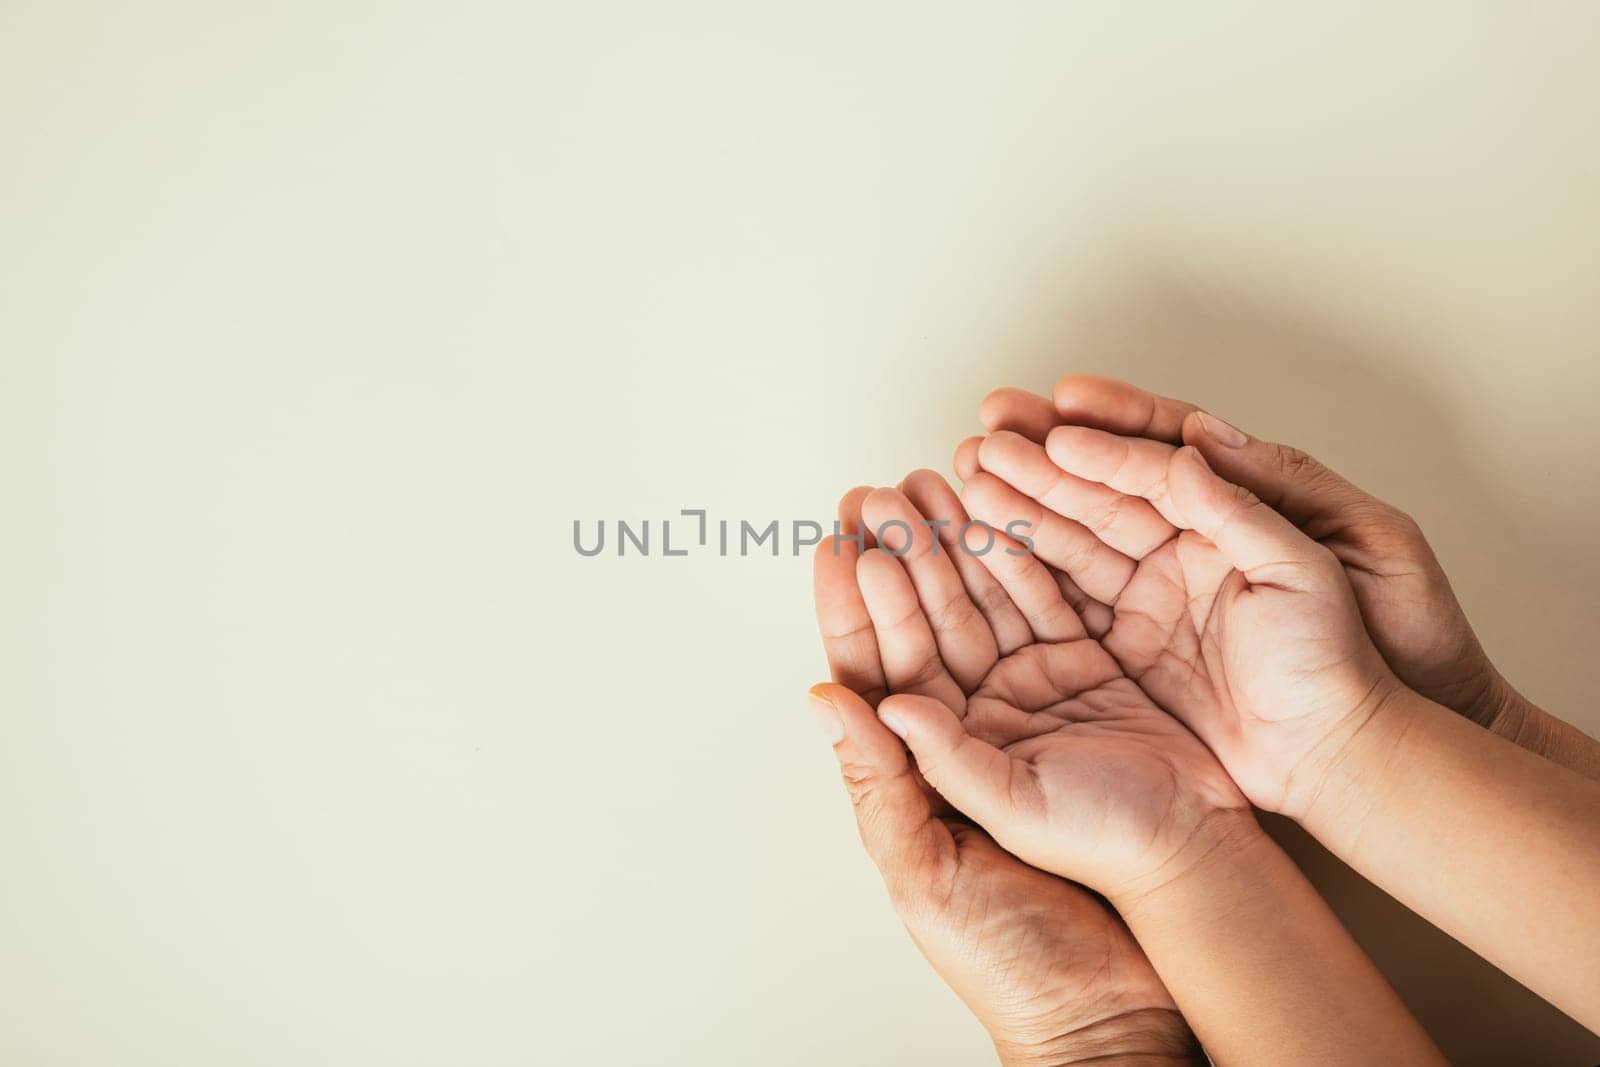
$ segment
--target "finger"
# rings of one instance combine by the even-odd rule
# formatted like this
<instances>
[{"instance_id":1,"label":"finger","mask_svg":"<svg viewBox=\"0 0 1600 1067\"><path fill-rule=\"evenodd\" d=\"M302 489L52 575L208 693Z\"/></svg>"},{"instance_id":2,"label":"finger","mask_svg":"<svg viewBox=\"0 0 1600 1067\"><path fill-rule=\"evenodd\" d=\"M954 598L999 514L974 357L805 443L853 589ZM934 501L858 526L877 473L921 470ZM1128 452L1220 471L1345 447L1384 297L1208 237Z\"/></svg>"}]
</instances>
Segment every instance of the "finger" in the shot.
<instances>
[{"instance_id":1,"label":"finger","mask_svg":"<svg viewBox=\"0 0 1600 1067\"><path fill-rule=\"evenodd\" d=\"M954 708L964 708L965 693L948 671L940 655L936 639L918 599L914 585L900 562L878 547L863 554L857 564L857 578L872 623L889 691L925 694L947 702Z\"/></svg>"},{"instance_id":2,"label":"finger","mask_svg":"<svg viewBox=\"0 0 1600 1067\"><path fill-rule=\"evenodd\" d=\"M1057 642L1081 639L1087 632L1077 613L1064 595L1064 590L1050 570L1016 540L999 531L971 528L966 535L966 549L988 569L1020 611L1037 642Z\"/></svg>"},{"instance_id":3,"label":"finger","mask_svg":"<svg viewBox=\"0 0 1600 1067\"><path fill-rule=\"evenodd\" d=\"M1090 597L1065 574L1047 567L1048 571L1056 582L1062 596L1078 616L1090 636L1098 640L1110 629L1114 621L1114 613L1111 607Z\"/></svg>"},{"instance_id":4,"label":"finger","mask_svg":"<svg viewBox=\"0 0 1600 1067\"><path fill-rule=\"evenodd\" d=\"M1052 462L1042 445L1010 432L996 432L985 439L980 449L980 466L1055 513L1081 523L1105 544L1137 561L1170 539L1177 532L1147 501L1118 491L1099 482L1086 480L1065 471Z\"/></svg>"},{"instance_id":5,"label":"finger","mask_svg":"<svg viewBox=\"0 0 1600 1067\"><path fill-rule=\"evenodd\" d=\"M1016 761L995 747L968 734L959 719L942 702L918 696L890 696L877 709L881 721L905 741L924 777L949 803L991 832L1015 822L1018 806L1029 802L1028 791L1037 792L1037 781L1029 765Z\"/></svg>"},{"instance_id":6,"label":"finger","mask_svg":"<svg viewBox=\"0 0 1600 1067\"><path fill-rule=\"evenodd\" d=\"M876 542L871 530L865 527L862 517L862 506L865 499L874 489L870 486L857 486L848 491L841 499L838 508L838 518L842 535L847 536L859 535L862 539L861 546L862 551L875 547Z\"/></svg>"},{"instance_id":7,"label":"finger","mask_svg":"<svg viewBox=\"0 0 1600 1067\"><path fill-rule=\"evenodd\" d=\"M953 462L953 468L958 478L963 481L970 479L979 469L978 455L980 446L983 439L980 435L964 439L958 446L955 452Z\"/></svg>"},{"instance_id":8,"label":"finger","mask_svg":"<svg viewBox=\"0 0 1600 1067\"><path fill-rule=\"evenodd\" d=\"M1067 375L1057 383L1053 396L1053 405L1059 418L1054 421L1096 428L1118 434L1132 435L1173 443L1181 442L1180 430L1186 414L1195 409L1194 405L1148 392L1123 381L1092 375Z\"/></svg>"},{"instance_id":9,"label":"finger","mask_svg":"<svg viewBox=\"0 0 1600 1067\"><path fill-rule=\"evenodd\" d=\"M941 543L949 553L972 601L985 618L996 643L998 654L1003 656L1031 642L1033 638L1027 622L996 580L978 559L965 551L961 543L961 530L971 520L954 490L934 471L920 470L912 473L901 483L901 489L918 511L929 519L944 522L937 530Z\"/></svg>"},{"instance_id":10,"label":"finger","mask_svg":"<svg viewBox=\"0 0 1600 1067\"><path fill-rule=\"evenodd\" d=\"M1252 584L1270 584L1301 589L1331 556L1284 517L1248 491L1215 475L1199 451L1187 446L1175 453L1169 478L1171 502L1179 515L1178 525L1194 530L1207 539Z\"/></svg>"},{"instance_id":11,"label":"finger","mask_svg":"<svg viewBox=\"0 0 1600 1067\"><path fill-rule=\"evenodd\" d=\"M1013 388L1000 388L988 394L980 404L980 419L991 433L1001 431L1013 432L1041 444L1049 431L1061 421L1050 399L1024 390Z\"/></svg>"},{"instance_id":12,"label":"finger","mask_svg":"<svg viewBox=\"0 0 1600 1067\"><path fill-rule=\"evenodd\" d=\"M997 530L1028 537L1038 558L1064 572L1088 595L1105 603L1113 603L1134 573L1136 562L1109 547L1080 523L1055 513L988 472L981 472L965 485L961 498L970 515Z\"/></svg>"},{"instance_id":13,"label":"finger","mask_svg":"<svg viewBox=\"0 0 1600 1067\"><path fill-rule=\"evenodd\" d=\"M825 653L833 680L861 694L872 704L887 694L887 684L879 655L877 638L856 578L856 569L862 549L859 542L847 535L860 530L858 503L854 505L857 517L852 524L844 521L845 502L865 497L866 489L851 490L841 505L841 530L846 536L829 536L817 545L813 560L813 581L815 608Z\"/></svg>"},{"instance_id":14,"label":"finger","mask_svg":"<svg viewBox=\"0 0 1600 1067\"><path fill-rule=\"evenodd\" d=\"M956 547L955 560L974 602L989 621L1002 657L1035 640L1030 627L1005 591L978 558ZM961 535L960 530L970 517L953 490L933 471L919 471L910 476L901 487L924 515L951 519L951 526L941 529L941 536L948 534L953 545ZM1098 638L1109 630L1114 619L1110 606L1093 599L1064 573L1051 570L1062 596L1078 615L1091 636ZM964 481L978 472L977 454L984 437L971 437L957 450L956 469ZM927 496L913 492L914 479L926 478Z\"/></svg>"},{"instance_id":15,"label":"finger","mask_svg":"<svg viewBox=\"0 0 1600 1067\"><path fill-rule=\"evenodd\" d=\"M1059 468L1082 479L1103 484L1123 494L1142 498L1151 504L1163 519L1175 526L1181 526L1169 509L1166 481L1175 447L1161 442L1080 426L1061 426L1052 431L1046 443L1046 455Z\"/></svg>"},{"instance_id":16,"label":"finger","mask_svg":"<svg viewBox=\"0 0 1600 1067\"><path fill-rule=\"evenodd\" d=\"M990 627L969 596L949 550L908 498L898 489L876 489L862 502L865 525L876 531L882 548L897 556L915 588L918 603L933 634L942 663L966 692L974 689L998 659L997 643Z\"/></svg>"},{"instance_id":17,"label":"finger","mask_svg":"<svg viewBox=\"0 0 1600 1067\"><path fill-rule=\"evenodd\" d=\"M1211 414L1194 411L1182 423L1183 441L1199 450L1218 475L1248 490L1301 528L1314 527L1330 521L1352 504L1377 500L1307 454L1295 448L1254 438Z\"/></svg>"},{"instance_id":18,"label":"finger","mask_svg":"<svg viewBox=\"0 0 1600 1067\"><path fill-rule=\"evenodd\" d=\"M810 699L814 711L829 733L847 791L850 795L862 844L882 875L892 897L901 900L936 881L940 865L954 857L953 837L940 819L902 742L878 720L871 707L857 694L840 685L821 684L811 688Z\"/></svg>"}]
</instances>

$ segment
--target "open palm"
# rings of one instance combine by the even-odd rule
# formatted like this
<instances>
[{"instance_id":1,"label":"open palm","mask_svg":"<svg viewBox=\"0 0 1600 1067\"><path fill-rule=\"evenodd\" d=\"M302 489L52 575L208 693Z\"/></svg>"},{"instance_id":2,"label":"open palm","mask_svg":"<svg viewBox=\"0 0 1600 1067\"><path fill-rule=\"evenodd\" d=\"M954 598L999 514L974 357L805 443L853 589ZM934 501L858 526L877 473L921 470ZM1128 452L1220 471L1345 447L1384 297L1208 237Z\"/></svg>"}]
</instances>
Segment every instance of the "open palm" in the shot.
<instances>
[{"instance_id":1,"label":"open palm","mask_svg":"<svg viewBox=\"0 0 1600 1067\"><path fill-rule=\"evenodd\" d=\"M859 695L841 684L815 686L812 699L825 702L840 721L834 743L864 845L881 871L893 904L922 953L986 1026L1005 1063L1077 1062L1087 1050L1143 1058L1139 1062L1206 1063L1161 979L1119 918L1101 901L1077 885L1026 864L958 815L938 813L937 800L918 779L903 746Z\"/></svg>"},{"instance_id":2,"label":"open palm","mask_svg":"<svg viewBox=\"0 0 1600 1067\"><path fill-rule=\"evenodd\" d=\"M923 955L981 1019L1000 1049L1003 1062L1069 1062L1087 1049L1144 1057L1147 1062L1206 1062L1161 979L1119 918L1103 902L1072 882L1024 863L945 803L921 778L902 743L880 722L874 710L890 693L891 685L941 685L948 672L942 661L920 668L898 654L903 647L890 640L885 660L855 572L870 537L858 542L828 538L817 549L815 573L818 617L835 683L812 690L838 720L834 743L863 843L882 874L892 902ZM962 671L985 673L999 661L999 648L1033 640L1026 620L988 571L969 556L951 561L971 602L994 627L974 658L955 657ZM923 470L901 484L907 504L958 529L967 518L954 493L937 475ZM840 504L841 525L848 536L862 528L861 506L868 490L855 490Z\"/></svg>"},{"instance_id":3,"label":"open palm","mask_svg":"<svg viewBox=\"0 0 1600 1067\"><path fill-rule=\"evenodd\" d=\"M963 499L977 517L1027 518L1037 523L1036 550L1083 590L1086 614L1107 619L1102 644L1143 690L1205 740L1253 802L1277 810L1292 810L1300 801L1293 794L1339 739L1355 730L1391 678L1363 629L1354 597L1334 557L1253 498L1216 478L1193 451L1078 426L1054 429L1044 447L1013 433L994 434L981 445L982 472L969 481Z\"/></svg>"},{"instance_id":4,"label":"open palm","mask_svg":"<svg viewBox=\"0 0 1600 1067\"><path fill-rule=\"evenodd\" d=\"M850 560L857 547L837 540L818 559L818 609L836 673L879 707L884 722L909 741L923 775L942 798L986 829L1002 846L1028 861L1109 893L1158 871L1180 851L1203 820L1219 809L1241 809L1246 802L1211 753L1182 725L1158 708L1089 633L1068 600L1076 594L1013 539L968 529L965 552L955 539L967 516L937 476L922 473L905 483L924 509L901 490L872 490L859 501L865 527L879 531L883 541ZM924 520L948 522L942 543Z\"/></svg>"},{"instance_id":5,"label":"open palm","mask_svg":"<svg viewBox=\"0 0 1600 1067\"><path fill-rule=\"evenodd\" d=\"M1487 726L1514 695L1476 637L1442 567L1417 523L1401 510L1368 493L1296 448L1251 437L1184 401L1153 394L1123 381L1076 373L1062 378L1050 399L1010 387L995 390L982 402L981 417L991 432L1011 431L1042 445L1057 425L1078 425L1171 444L1197 446L1220 476L1251 491L1332 552L1343 566L1374 644L1401 681L1424 695ZM979 468L984 437L971 437L958 447L954 463L959 477L968 481Z\"/></svg>"}]
</instances>

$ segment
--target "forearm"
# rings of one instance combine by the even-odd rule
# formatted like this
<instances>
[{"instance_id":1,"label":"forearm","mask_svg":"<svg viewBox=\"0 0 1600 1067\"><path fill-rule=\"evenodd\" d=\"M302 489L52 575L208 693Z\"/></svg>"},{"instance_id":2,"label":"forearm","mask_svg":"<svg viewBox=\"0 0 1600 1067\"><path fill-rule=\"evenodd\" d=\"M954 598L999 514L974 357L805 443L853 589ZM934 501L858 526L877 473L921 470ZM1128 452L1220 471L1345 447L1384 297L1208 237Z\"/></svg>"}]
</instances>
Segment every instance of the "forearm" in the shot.
<instances>
[{"instance_id":1,"label":"forearm","mask_svg":"<svg viewBox=\"0 0 1600 1067\"><path fill-rule=\"evenodd\" d=\"M1600 883L1600 784L1514 745L1406 689L1385 703L1332 764L1301 822L1337 855L1395 897L1590 1028L1600 1030L1600 909L1593 894Z\"/></svg>"},{"instance_id":2,"label":"forearm","mask_svg":"<svg viewBox=\"0 0 1600 1067\"><path fill-rule=\"evenodd\" d=\"M1518 746L1594 781L1600 781L1600 742L1568 723L1545 711L1523 696L1507 683L1500 681L1498 696L1490 713L1481 720L1489 730Z\"/></svg>"},{"instance_id":3,"label":"forearm","mask_svg":"<svg viewBox=\"0 0 1600 1067\"><path fill-rule=\"evenodd\" d=\"M1163 882L1133 888L1112 898L1206 1050L1219 1065L1305 1063L1328 1064L1444 1063L1436 1047L1290 858L1264 833L1248 813L1227 816L1192 845L1195 850L1184 873Z\"/></svg>"}]
</instances>

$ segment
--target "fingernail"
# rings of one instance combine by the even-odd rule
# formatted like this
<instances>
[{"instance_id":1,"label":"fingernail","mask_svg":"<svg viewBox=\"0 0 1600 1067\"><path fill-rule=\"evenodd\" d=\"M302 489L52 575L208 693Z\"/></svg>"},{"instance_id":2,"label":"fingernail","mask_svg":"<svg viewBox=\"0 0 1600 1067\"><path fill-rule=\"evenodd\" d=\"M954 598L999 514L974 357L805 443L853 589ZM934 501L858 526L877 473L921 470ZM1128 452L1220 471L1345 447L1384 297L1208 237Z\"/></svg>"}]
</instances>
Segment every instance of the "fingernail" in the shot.
<instances>
[{"instance_id":1,"label":"fingernail","mask_svg":"<svg viewBox=\"0 0 1600 1067\"><path fill-rule=\"evenodd\" d=\"M838 744L844 738L844 730L842 720L837 709L832 702L820 695L814 688L809 694L809 704L814 714L819 728L830 744Z\"/></svg>"},{"instance_id":2,"label":"fingernail","mask_svg":"<svg viewBox=\"0 0 1600 1067\"><path fill-rule=\"evenodd\" d=\"M1206 413L1200 413L1199 418L1205 433L1214 440L1227 447L1240 448L1248 443L1248 435L1217 417Z\"/></svg>"},{"instance_id":3,"label":"fingernail","mask_svg":"<svg viewBox=\"0 0 1600 1067\"><path fill-rule=\"evenodd\" d=\"M906 738L907 729L902 719L891 711L885 711L880 707L878 714L881 722L894 733L903 740Z\"/></svg>"},{"instance_id":4,"label":"fingernail","mask_svg":"<svg viewBox=\"0 0 1600 1067\"><path fill-rule=\"evenodd\" d=\"M1209 472L1214 472L1202 453L1197 449L1190 446L1186 449L1202 467Z\"/></svg>"}]
</instances>

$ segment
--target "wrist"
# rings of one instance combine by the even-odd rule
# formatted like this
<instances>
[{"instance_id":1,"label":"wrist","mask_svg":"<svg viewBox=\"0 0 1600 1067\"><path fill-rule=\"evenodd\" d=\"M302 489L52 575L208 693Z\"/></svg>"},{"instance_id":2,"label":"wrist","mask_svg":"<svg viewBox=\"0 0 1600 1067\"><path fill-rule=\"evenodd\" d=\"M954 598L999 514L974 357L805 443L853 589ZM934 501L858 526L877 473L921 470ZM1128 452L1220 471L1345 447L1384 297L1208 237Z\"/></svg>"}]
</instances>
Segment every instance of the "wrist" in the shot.
<instances>
[{"instance_id":1,"label":"wrist","mask_svg":"<svg viewBox=\"0 0 1600 1067\"><path fill-rule=\"evenodd\" d=\"M1366 825L1383 800L1387 783L1404 774L1419 732L1425 730L1431 714L1437 713L1453 719L1457 715L1400 684L1380 700L1358 729L1348 734L1323 766L1313 786L1302 795L1303 803L1288 814L1331 850L1349 863Z\"/></svg>"},{"instance_id":2,"label":"wrist","mask_svg":"<svg viewBox=\"0 0 1600 1067\"><path fill-rule=\"evenodd\" d=\"M1217 810L1210 814L1177 852L1157 869L1106 892L1107 898L1125 921L1131 922L1133 913L1158 909L1167 901L1182 898L1195 885L1229 879L1241 864L1249 867L1249 854L1264 846L1272 847L1270 839L1248 808Z\"/></svg>"},{"instance_id":3,"label":"wrist","mask_svg":"<svg viewBox=\"0 0 1600 1067\"><path fill-rule=\"evenodd\" d=\"M1106 1017L1072 1031L1047 1040L1032 1042L1016 1042L997 1035L992 1035L1000 1061L1005 1067L1064 1067L1075 1064L1117 1065L1203 1065L1209 1062L1186 1022L1173 1008L1142 1008Z\"/></svg>"},{"instance_id":4,"label":"wrist","mask_svg":"<svg viewBox=\"0 0 1600 1067\"><path fill-rule=\"evenodd\" d=\"M1526 702L1504 678L1491 667L1487 681L1473 699L1457 705L1442 701L1448 707L1457 707L1465 718L1513 742L1523 728L1527 709Z\"/></svg>"},{"instance_id":5,"label":"wrist","mask_svg":"<svg viewBox=\"0 0 1600 1067\"><path fill-rule=\"evenodd\" d=\"M1490 687L1492 698L1473 710L1467 717L1496 735L1520 747L1555 759L1557 754L1550 751L1552 744L1549 726L1549 716L1515 690L1508 682L1496 675L1496 683Z\"/></svg>"},{"instance_id":6,"label":"wrist","mask_svg":"<svg viewBox=\"0 0 1600 1067\"><path fill-rule=\"evenodd\" d=\"M1504 696L1491 716L1480 723L1492 733L1516 746L1591 779L1600 780L1600 747L1594 738L1545 711L1519 693L1507 683L1502 683Z\"/></svg>"},{"instance_id":7,"label":"wrist","mask_svg":"<svg viewBox=\"0 0 1600 1067\"><path fill-rule=\"evenodd\" d=\"M1417 696L1391 673L1384 671L1367 683L1342 717L1284 772L1279 804L1272 810L1303 823L1333 782L1339 781L1351 763L1367 753L1369 737L1396 718L1395 707Z\"/></svg>"},{"instance_id":8,"label":"wrist","mask_svg":"<svg viewBox=\"0 0 1600 1067\"><path fill-rule=\"evenodd\" d=\"M1196 1034L1219 1063L1331 1063L1351 1057L1350 1034L1361 1034L1363 1062L1440 1063L1428 1039L1292 859L1263 830L1237 827L1220 832L1204 861L1134 897L1114 902Z\"/></svg>"}]
</instances>

